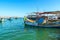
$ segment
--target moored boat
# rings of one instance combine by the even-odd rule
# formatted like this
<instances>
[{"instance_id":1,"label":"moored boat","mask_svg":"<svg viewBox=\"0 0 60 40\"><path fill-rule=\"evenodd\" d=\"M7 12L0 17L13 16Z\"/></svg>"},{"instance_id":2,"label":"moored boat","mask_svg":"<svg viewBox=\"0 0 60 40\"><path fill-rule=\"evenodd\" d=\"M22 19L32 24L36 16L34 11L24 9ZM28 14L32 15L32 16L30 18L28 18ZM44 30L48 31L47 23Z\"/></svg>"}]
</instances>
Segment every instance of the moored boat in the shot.
<instances>
[{"instance_id":1,"label":"moored boat","mask_svg":"<svg viewBox=\"0 0 60 40\"><path fill-rule=\"evenodd\" d=\"M42 27L60 27L60 16L57 15L60 15L60 12L56 13L58 12L45 12L39 13L41 12L35 12L34 14L30 15L24 17L24 24L26 25L35 26L39 27L37 26Z\"/></svg>"}]
</instances>

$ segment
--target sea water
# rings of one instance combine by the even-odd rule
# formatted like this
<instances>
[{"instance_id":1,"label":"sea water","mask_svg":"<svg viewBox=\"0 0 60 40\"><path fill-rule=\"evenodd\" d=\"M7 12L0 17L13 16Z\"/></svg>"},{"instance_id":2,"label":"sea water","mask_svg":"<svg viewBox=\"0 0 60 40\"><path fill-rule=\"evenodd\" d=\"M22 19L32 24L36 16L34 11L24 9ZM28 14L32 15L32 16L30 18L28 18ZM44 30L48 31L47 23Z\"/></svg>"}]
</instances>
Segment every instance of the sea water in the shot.
<instances>
[{"instance_id":1,"label":"sea water","mask_svg":"<svg viewBox=\"0 0 60 40\"><path fill-rule=\"evenodd\" d=\"M2 22L0 24L0 40L60 40L60 28L41 28L37 27L27 26L24 25L24 21L23 18L20 18L16 19L12 18L11 20L6 19Z\"/></svg>"}]
</instances>

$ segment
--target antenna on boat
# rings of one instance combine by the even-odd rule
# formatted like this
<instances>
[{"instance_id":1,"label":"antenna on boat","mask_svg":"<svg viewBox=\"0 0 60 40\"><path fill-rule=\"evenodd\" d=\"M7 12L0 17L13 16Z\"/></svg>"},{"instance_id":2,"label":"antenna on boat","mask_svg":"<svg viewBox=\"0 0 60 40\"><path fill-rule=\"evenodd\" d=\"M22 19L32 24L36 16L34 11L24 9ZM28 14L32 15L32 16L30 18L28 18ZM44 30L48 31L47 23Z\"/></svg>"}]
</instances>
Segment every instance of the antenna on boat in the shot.
<instances>
[{"instance_id":1,"label":"antenna on boat","mask_svg":"<svg viewBox=\"0 0 60 40\"><path fill-rule=\"evenodd\" d=\"M38 13L39 12L38 1L38 0L36 2L36 12Z\"/></svg>"},{"instance_id":2,"label":"antenna on boat","mask_svg":"<svg viewBox=\"0 0 60 40\"><path fill-rule=\"evenodd\" d=\"M38 10L38 5L36 8L37 13L39 9Z\"/></svg>"}]
</instances>

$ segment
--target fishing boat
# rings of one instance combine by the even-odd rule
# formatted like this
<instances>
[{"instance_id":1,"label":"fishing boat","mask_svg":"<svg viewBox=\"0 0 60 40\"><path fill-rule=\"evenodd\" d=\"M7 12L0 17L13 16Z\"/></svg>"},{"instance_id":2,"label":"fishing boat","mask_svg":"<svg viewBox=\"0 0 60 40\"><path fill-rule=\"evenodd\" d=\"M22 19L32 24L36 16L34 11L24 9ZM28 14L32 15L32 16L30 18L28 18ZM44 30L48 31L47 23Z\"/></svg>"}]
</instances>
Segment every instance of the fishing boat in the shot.
<instances>
[{"instance_id":1,"label":"fishing boat","mask_svg":"<svg viewBox=\"0 0 60 40\"><path fill-rule=\"evenodd\" d=\"M51 12L34 12L31 14L27 16L24 16L24 24L27 25L40 27L60 27L60 11L55 11Z\"/></svg>"}]
</instances>

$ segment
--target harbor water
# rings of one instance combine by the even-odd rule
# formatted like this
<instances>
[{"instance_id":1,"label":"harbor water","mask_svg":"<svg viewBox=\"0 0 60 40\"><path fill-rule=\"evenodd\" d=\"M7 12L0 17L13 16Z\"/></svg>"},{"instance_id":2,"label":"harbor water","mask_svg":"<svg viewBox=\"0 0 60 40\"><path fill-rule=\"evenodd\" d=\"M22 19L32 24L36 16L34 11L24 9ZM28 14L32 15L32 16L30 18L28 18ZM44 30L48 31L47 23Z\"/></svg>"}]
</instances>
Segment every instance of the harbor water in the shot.
<instances>
[{"instance_id":1,"label":"harbor water","mask_svg":"<svg viewBox=\"0 0 60 40\"><path fill-rule=\"evenodd\" d=\"M11 18L11 20L6 19L2 22L0 22L0 40L60 40L60 28L42 28L29 26L25 26L24 23L23 18L19 18L17 19Z\"/></svg>"}]
</instances>

